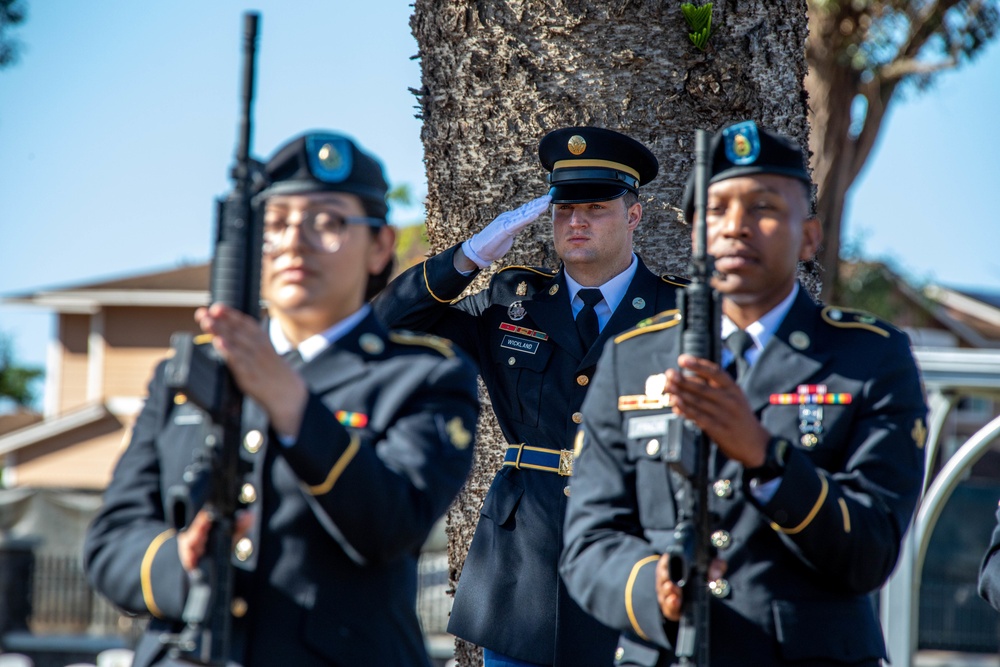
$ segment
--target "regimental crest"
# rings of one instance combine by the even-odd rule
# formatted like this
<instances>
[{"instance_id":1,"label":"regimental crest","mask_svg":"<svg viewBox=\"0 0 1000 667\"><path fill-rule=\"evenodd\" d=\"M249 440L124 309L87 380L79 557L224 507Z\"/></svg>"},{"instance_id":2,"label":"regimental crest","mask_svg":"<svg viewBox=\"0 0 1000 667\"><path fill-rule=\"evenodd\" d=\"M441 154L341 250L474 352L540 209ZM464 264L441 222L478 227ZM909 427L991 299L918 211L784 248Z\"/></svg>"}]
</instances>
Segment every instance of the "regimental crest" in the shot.
<instances>
[{"instance_id":1,"label":"regimental crest","mask_svg":"<svg viewBox=\"0 0 1000 667\"><path fill-rule=\"evenodd\" d=\"M338 183L344 181L350 176L352 169L352 154L350 146L345 138L326 135L314 135L306 137L306 149L310 171L318 180L328 183Z\"/></svg>"},{"instance_id":2,"label":"regimental crest","mask_svg":"<svg viewBox=\"0 0 1000 667\"><path fill-rule=\"evenodd\" d=\"M460 417L456 416L447 422L445 429L452 444L456 449L463 450L467 448L472 440L472 435L468 429L466 429Z\"/></svg>"},{"instance_id":3,"label":"regimental crest","mask_svg":"<svg viewBox=\"0 0 1000 667\"><path fill-rule=\"evenodd\" d=\"M527 285L525 281L521 281L517 286L515 292L517 296L525 296L527 293Z\"/></svg>"},{"instance_id":4,"label":"regimental crest","mask_svg":"<svg viewBox=\"0 0 1000 667\"><path fill-rule=\"evenodd\" d=\"M757 127L754 121L745 121L733 125L723 130L723 140L727 159L735 165L746 165L754 163L760 155L760 141Z\"/></svg>"},{"instance_id":5,"label":"regimental crest","mask_svg":"<svg viewBox=\"0 0 1000 667\"><path fill-rule=\"evenodd\" d=\"M923 449L925 445L928 432L922 419L918 418L915 422L914 426L911 432L911 436L912 436L916 445L919 449Z\"/></svg>"}]
</instances>

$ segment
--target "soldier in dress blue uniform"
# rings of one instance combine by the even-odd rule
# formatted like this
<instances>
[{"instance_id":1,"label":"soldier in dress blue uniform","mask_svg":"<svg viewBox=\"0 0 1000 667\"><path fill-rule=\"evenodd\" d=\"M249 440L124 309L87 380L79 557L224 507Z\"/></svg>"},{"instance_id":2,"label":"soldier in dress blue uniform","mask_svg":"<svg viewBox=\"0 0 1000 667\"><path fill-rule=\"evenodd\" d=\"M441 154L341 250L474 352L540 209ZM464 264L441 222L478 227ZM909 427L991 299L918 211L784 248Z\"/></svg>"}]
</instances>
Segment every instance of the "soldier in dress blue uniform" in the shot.
<instances>
[{"instance_id":1,"label":"soldier in dress blue uniform","mask_svg":"<svg viewBox=\"0 0 1000 667\"><path fill-rule=\"evenodd\" d=\"M474 357L507 444L504 462L487 494L458 585L448 631L483 647L486 665L550 665L572 667L609 665L618 633L594 621L569 598L557 572L564 514L572 472L571 441L581 420L581 406L604 341L674 304L678 280L654 275L632 251L632 236L643 215L637 189L655 178L659 165L649 150L637 141L614 131L592 127L570 127L547 133L538 146L542 165L549 171L550 193L502 215L472 237L400 275L375 301L376 312L392 325L431 332L449 338ZM484 291L456 300L479 271L505 255L517 233L551 206L554 247L563 265L557 270L512 265L499 270Z\"/></svg>"},{"instance_id":2,"label":"soldier in dress blue uniform","mask_svg":"<svg viewBox=\"0 0 1000 667\"><path fill-rule=\"evenodd\" d=\"M983 559L980 570L978 582L978 589L981 597L987 601L994 609L1000 611L1000 554L1000 516L1000 507L997 509L997 524L993 531L990 545Z\"/></svg>"},{"instance_id":3,"label":"soldier in dress blue uniform","mask_svg":"<svg viewBox=\"0 0 1000 667\"><path fill-rule=\"evenodd\" d=\"M345 135L312 131L285 144L266 165L262 290L269 318L266 326L218 303L197 312L196 318L246 394L241 455L247 470L239 501L245 505L234 546L233 661L245 666L352 667L429 665L416 612L418 553L433 524L445 511L468 475L478 408L475 369L449 342L422 334L386 331L365 300L388 280L395 236L386 223L386 185L380 165ZM180 533L166 522L164 497L178 483L203 437L204 412L165 386L163 363L156 370L147 399L85 542L85 561L91 584L121 608L153 617L136 653L135 666L144 667L162 660L161 635L178 630L189 587L189 576L205 548L209 519L204 510ZM282 357L286 352L299 357L297 367Z\"/></svg>"},{"instance_id":4,"label":"soldier in dress blue uniform","mask_svg":"<svg viewBox=\"0 0 1000 667\"><path fill-rule=\"evenodd\" d=\"M709 585L711 666L832 665L877 665L887 656L870 594L884 583L894 567L922 485L926 403L906 335L866 313L816 304L797 282L798 262L812 258L821 239L820 222L810 215L811 185L803 153L795 142L745 121L722 129L712 140L707 209L708 253L716 258L713 285L722 296L724 350L721 365L680 353L682 322L678 311L663 312L648 325L620 335L608 344L583 407L560 571L572 596L599 620L622 631L615 665L672 665L684 592L670 578L665 554L673 543L680 485L660 455L671 414L694 421L712 441L709 506L713 519L711 541L718 553ZM724 368L731 361L737 370L738 383ZM685 212L691 218L690 188Z\"/></svg>"}]
</instances>

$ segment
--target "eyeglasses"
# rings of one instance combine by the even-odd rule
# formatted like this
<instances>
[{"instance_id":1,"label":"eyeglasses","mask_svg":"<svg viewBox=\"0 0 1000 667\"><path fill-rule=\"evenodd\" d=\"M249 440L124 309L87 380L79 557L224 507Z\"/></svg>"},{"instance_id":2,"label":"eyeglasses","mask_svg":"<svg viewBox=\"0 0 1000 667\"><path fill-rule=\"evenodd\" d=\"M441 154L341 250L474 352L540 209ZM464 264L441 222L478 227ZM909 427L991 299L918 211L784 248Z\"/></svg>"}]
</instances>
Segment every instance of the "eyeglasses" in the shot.
<instances>
[{"instance_id":1,"label":"eyeglasses","mask_svg":"<svg viewBox=\"0 0 1000 667\"><path fill-rule=\"evenodd\" d=\"M382 227L386 222L380 218L357 216L343 216L328 210L312 210L302 211L299 222L295 224L289 223L289 216L285 210L265 210L263 229L263 252L268 255L275 255L286 249L289 244L287 232L292 227L298 227L301 242L314 251L332 253L339 250L349 225L366 225L372 227Z\"/></svg>"}]
</instances>

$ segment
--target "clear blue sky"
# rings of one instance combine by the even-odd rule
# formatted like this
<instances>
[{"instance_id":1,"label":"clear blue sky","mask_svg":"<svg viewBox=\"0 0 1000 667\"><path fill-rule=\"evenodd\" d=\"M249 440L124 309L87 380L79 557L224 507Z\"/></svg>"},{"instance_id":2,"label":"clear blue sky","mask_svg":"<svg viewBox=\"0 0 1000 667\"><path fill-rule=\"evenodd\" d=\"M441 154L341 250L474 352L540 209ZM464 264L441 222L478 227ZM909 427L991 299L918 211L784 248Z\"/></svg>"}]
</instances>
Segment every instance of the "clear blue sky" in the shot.
<instances>
[{"instance_id":1,"label":"clear blue sky","mask_svg":"<svg viewBox=\"0 0 1000 667\"><path fill-rule=\"evenodd\" d=\"M252 8L261 12L254 136L255 153L266 156L285 139L309 127L345 130L382 159L392 184L408 183L419 197L426 191L415 99L408 89L421 85L417 48L407 23L412 9L405 0L262 2L231 0L158 2L27 0L29 20L14 33L24 45L20 63L0 72L0 294L24 293L208 260L211 250L213 198L229 189L228 171L236 143L242 12ZM1000 180L994 127L1000 100L1000 48L995 44L973 65L943 76L932 91L896 105L848 206L847 238L863 238L867 256L889 256L913 278L1000 291L1000 219L991 198ZM48 312L0 304L0 330L13 335L16 353L23 362L42 365L54 318ZM420 209L394 211L395 223L419 220Z\"/></svg>"}]
</instances>

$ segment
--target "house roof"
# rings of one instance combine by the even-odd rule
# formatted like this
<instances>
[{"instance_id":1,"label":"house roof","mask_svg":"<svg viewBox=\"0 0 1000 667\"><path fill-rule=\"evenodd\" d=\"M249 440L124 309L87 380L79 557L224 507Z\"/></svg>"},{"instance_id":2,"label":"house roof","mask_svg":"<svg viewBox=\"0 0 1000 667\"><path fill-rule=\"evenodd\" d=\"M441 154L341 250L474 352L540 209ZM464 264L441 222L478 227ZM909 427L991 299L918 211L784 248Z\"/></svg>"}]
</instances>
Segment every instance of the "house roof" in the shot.
<instances>
[{"instance_id":1,"label":"house roof","mask_svg":"<svg viewBox=\"0 0 1000 667\"><path fill-rule=\"evenodd\" d=\"M8 433L42 421L44 415L30 410L22 409L6 414L0 414L0 436Z\"/></svg>"},{"instance_id":2,"label":"house roof","mask_svg":"<svg viewBox=\"0 0 1000 667\"><path fill-rule=\"evenodd\" d=\"M1000 294L978 289L965 289L953 288L940 285L928 285L923 290L923 295L935 305L935 316L970 345L979 348L1000 348Z\"/></svg>"},{"instance_id":3,"label":"house roof","mask_svg":"<svg viewBox=\"0 0 1000 667\"><path fill-rule=\"evenodd\" d=\"M39 306L62 313L93 313L105 306L158 306L195 307L207 304L209 295L210 263L204 263L153 272L62 287L49 288L1 297L4 302Z\"/></svg>"},{"instance_id":4,"label":"house roof","mask_svg":"<svg viewBox=\"0 0 1000 667\"><path fill-rule=\"evenodd\" d=\"M50 438L55 437L100 420L111 414L104 403L94 403L64 414L58 417L45 420L0 436L0 455L5 455Z\"/></svg>"}]
</instances>

